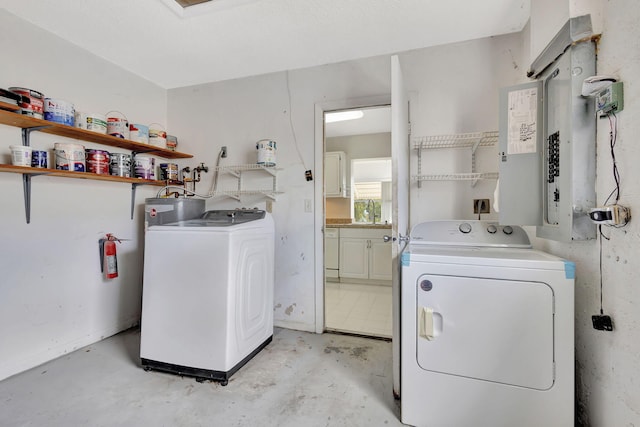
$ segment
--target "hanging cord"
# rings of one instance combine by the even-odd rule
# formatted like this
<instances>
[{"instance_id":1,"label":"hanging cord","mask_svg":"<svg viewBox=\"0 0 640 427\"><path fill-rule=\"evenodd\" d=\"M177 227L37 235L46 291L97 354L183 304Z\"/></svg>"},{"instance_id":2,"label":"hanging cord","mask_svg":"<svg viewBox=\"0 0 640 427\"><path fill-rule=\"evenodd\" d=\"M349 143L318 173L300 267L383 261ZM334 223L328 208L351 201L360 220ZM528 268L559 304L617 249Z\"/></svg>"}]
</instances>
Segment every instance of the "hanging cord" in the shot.
<instances>
[{"instance_id":1,"label":"hanging cord","mask_svg":"<svg viewBox=\"0 0 640 427\"><path fill-rule=\"evenodd\" d=\"M610 152L612 160L613 168L613 175L615 186L607 198L604 204L606 206L610 199L615 194L615 204L617 204L619 200L620 196L620 177L617 165L615 153L615 147L617 140L617 118L614 112L607 114L610 125Z\"/></svg>"},{"instance_id":2,"label":"hanging cord","mask_svg":"<svg viewBox=\"0 0 640 427\"><path fill-rule=\"evenodd\" d=\"M613 166L612 171L615 184L614 188L610 193L604 203L605 207L615 194L614 205L618 204L620 197L620 177L615 152L615 148L617 141L617 116L612 112L606 115L609 120L610 128L609 138L610 152ZM603 306L603 239L608 240L612 238L605 235L602 230L602 224L598 224L599 238L599 252L600 296L600 315L604 315ZM623 227L627 224L628 219L622 224L612 226L618 228Z\"/></svg>"},{"instance_id":3,"label":"hanging cord","mask_svg":"<svg viewBox=\"0 0 640 427\"><path fill-rule=\"evenodd\" d=\"M304 170L307 170L304 160L299 148L295 131L293 124L292 117L292 107L290 86L289 75L288 69L285 73L286 79L286 86L288 97L288 115L290 127L295 147L301 163L302 163Z\"/></svg>"},{"instance_id":4,"label":"hanging cord","mask_svg":"<svg viewBox=\"0 0 640 427\"><path fill-rule=\"evenodd\" d=\"M224 152L225 151L221 149L218 155L215 169L211 185L209 190L208 197L212 197L215 193L217 189L219 171L218 171L221 159Z\"/></svg>"},{"instance_id":5,"label":"hanging cord","mask_svg":"<svg viewBox=\"0 0 640 427\"><path fill-rule=\"evenodd\" d=\"M602 233L602 225L599 225L598 228L600 237L599 242L599 263L600 285L600 312L601 316L604 312L603 311L603 273L602 264L603 243L602 239L610 240L610 238L606 236Z\"/></svg>"}]
</instances>

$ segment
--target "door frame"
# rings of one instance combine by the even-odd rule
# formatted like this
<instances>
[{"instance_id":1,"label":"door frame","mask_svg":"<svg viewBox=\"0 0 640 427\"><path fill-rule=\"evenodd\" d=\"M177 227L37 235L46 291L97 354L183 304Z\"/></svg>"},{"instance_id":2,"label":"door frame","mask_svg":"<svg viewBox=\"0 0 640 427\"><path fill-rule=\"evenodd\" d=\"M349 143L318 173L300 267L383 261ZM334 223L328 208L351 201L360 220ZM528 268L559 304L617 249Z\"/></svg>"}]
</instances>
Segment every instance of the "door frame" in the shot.
<instances>
[{"instance_id":1,"label":"door frame","mask_svg":"<svg viewBox=\"0 0 640 427\"><path fill-rule=\"evenodd\" d=\"M323 235L326 208L324 194L324 157L325 149L324 126L324 113L332 111L387 106L391 104L391 94L383 95L352 98L315 103L314 124L314 168L315 172L314 195L314 206L323 208L314 210L314 251L315 255L314 266L315 272L314 276L315 304L315 333L324 333L324 233Z\"/></svg>"}]
</instances>

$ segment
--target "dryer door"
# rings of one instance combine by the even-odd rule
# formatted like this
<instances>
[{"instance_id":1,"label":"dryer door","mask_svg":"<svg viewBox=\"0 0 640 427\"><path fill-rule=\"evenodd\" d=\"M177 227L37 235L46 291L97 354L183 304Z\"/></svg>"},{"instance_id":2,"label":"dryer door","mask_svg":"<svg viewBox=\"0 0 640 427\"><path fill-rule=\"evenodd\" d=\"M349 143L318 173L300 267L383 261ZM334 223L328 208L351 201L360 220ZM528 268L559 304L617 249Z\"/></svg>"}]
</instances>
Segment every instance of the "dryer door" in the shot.
<instances>
[{"instance_id":1,"label":"dryer door","mask_svg":"<svg viewBox=\"0 0 640 427\"><path fill-rule=\"evenodd\" d=\"M422 369L447 374L541 390L546 390L552 387L554 380L554 355L553 351L554 303L553 290L545 283L480 278L433 275L421 275L416 283L417 299L417 362Z\"/></svg>"}]
</instances>

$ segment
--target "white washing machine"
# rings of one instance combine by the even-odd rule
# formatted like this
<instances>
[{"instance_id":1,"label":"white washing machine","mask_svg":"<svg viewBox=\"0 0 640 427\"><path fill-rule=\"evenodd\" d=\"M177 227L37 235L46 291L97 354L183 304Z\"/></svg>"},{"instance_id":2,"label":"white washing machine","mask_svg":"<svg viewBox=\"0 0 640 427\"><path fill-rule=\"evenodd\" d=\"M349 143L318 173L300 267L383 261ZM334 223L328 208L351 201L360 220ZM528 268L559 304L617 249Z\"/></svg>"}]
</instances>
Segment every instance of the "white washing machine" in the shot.
<instances>
[{"instance_id":1,"label":"white washing machine","mask_svg":"<svg viewBox=\"0 0 640 427\"><path fill-rule=\"evenodd\" d=\"M219 381L224 385L233 374L271 341L273 334L274 240L274 224L271 216L263 210L209 210L201 218L148 227L145 238L145 248L140 357L144 368Z\"/></svg>"},{"instance_id":2,"label":"white washing machine","mask_svg":"<svg viewBox=\"0 0 640 427\"><path fill-rule=\"evenodd\" d=\"M434 221L419 224L412 228L409 244L402 255L401 322L401 422L415 426L442 427L566 427L574 425L574 263L531 248L529 240L523 229L484 221Z\"/></svg>"}]
</instances>

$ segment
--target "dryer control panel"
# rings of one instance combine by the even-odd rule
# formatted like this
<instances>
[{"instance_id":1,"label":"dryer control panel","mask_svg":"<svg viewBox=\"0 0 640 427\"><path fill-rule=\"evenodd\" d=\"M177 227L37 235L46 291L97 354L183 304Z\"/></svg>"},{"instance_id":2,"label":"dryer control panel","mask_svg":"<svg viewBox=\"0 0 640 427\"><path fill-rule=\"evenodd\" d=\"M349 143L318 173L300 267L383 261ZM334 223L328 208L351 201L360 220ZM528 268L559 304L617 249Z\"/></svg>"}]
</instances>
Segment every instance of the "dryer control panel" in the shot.
<instances>
[{"instance_id":1,"label":"dryer control panel","mask_svg":"<svg viewBox=\"0 0 640 427\"><path fill-rule=\"evenodd\" d=\"M418 224L412 228L410 236L411 244L455 246L500 247L530 248L531 244L526 232L520 226L504 226L492 221L429 221Z\"/></svg>"}]
</instances>

